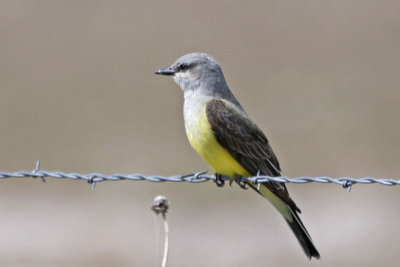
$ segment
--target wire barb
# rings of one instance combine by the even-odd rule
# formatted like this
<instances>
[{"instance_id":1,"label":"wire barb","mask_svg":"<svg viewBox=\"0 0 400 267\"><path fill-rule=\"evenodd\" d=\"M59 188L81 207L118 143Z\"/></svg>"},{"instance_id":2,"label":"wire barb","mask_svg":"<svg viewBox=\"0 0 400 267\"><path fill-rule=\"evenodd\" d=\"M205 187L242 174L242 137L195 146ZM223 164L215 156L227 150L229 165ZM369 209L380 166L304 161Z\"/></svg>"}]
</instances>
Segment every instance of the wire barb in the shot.
<instances>
[{"instance_id":1,"label":"wire barb","mask_svg":"<svg viewBox=\"0 0 400 267\"><path fill-rule=\"evenodd\" d=\"M347 180L345 180L342 185L343 188L347 188L348 192L352 191L351 190L351 187L353 183L351 181Z\"/></svg>"},{"instance_id":2,"label":"wire barb","mask_svg":"<svg viewBox=\"0 0 400 267\"><path fill-rule=\"evenodd\" d=\"M35 168L32 172L32 174L38 174L36 173L40 172L40 160L37 160L35 167ZM42 182L46 183L45 177L43 176L31 176L34 178L40 177L42 181Z\"/></svg>"}]
</instances>

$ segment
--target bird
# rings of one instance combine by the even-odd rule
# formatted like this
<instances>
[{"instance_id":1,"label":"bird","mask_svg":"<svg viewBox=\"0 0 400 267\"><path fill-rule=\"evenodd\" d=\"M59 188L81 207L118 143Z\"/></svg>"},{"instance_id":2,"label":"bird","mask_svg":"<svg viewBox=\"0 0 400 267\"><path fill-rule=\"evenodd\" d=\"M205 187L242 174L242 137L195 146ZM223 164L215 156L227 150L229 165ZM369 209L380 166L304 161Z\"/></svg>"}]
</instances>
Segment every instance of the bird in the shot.
<instances>
[{"instance_id":1,"label":"bird","mask_svg":"<svg viewBox=\"0 0 400 267\"><path fill-rule=\"evenodd\" d=\"M183 92L184 98L183 110L185 129L189 142L194 149L208 164L215 171L217 184L221 185L221 177L227 177L239 183L242 187L246 186L252 188L271 203L284 218L299 242L304 252L309 259L314 258L319 259L320 255L299 216L300 210L290 196L284 183L272 181L259 185L248 182L239 182L241 177L250 177L258 175L263 175L275 177L281 176L281 170L278 160L273 151L266 136L246 112L229 88L220 65L213 57L205 53L192 53L181 56L169 67L158 69L154 74L172 76Z\"/></svg>"}]
</instances>

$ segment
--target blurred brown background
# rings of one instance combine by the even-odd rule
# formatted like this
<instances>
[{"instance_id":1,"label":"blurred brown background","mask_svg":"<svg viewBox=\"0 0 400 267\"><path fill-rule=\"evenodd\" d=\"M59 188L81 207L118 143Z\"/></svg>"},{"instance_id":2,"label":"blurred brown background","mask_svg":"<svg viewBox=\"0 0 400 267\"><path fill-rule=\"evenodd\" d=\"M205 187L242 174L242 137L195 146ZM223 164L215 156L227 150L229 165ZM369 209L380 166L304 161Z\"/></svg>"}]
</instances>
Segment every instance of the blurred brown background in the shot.
<instances>
[{"instance_id":1,"label":"blurred brown background","mask_svg":"<svg viewBox=\"0 0 400 267\"><path fill-rule=\"evenodd\" d=\"M213 55L222 65L229 85L248 112L269 137L286 176L334 176L399 178L400 136L400 3L396 1L256 1L252 2L112 1L8 1L0 2L0 171L32 170L37 159L41 160L43 169L68 172L133 173L172 175L209 169L191 148L185 136L182 114L182 94L172 79L153 75L156 69L167 66L184 53L200 51ZM90 185L82 181L48 179L46 184L34 179L2 179L0 183L0 266L158 266L161 261L163 234L161 222L149 209L154 196L162 193L170 199L171 209L168 215L171 233L169 266L397 266L399 252L400 188L377 185L355 185L350 193L336 185L288 185L291 195L303 211L302 217L322 256L320 261L308 261L282 218L266 201L250 190L246 191L233 187L218 188L211 182L201 184L133 182L100 182L92 192Z\"/></svg>"}]
</instances>

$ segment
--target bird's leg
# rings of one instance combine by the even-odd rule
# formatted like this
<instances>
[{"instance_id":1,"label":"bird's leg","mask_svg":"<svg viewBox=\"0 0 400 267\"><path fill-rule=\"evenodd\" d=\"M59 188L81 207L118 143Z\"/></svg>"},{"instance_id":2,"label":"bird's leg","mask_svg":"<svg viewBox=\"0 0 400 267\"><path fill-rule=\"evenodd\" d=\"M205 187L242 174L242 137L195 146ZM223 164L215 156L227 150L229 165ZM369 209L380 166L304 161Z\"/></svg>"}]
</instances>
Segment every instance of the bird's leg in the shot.
<instances>
[{"instance_id":1,"label":"bird's leg","mask_svg":"<svg viewBox=\"0 0 400 267\"><path fill-rule=\"evenodd\" d=\"M248 188L248 186L246 182L242 181L241 180L242 176L239 176L239 175L235 177L235 181L239 186L241 188L247 190Z\"/></svg>"},{"instance_id":2,"label":"bird's leg","mask_svg":"<svg viewBox=\"0 0 400 267\"><path fill-rule=\"evenodd\" d=\"M215 173L215 178L213 179L215 183L218 187L223 187L225 183L225 182L222 175L217 173Z\"/></svg>"}]
</instances>

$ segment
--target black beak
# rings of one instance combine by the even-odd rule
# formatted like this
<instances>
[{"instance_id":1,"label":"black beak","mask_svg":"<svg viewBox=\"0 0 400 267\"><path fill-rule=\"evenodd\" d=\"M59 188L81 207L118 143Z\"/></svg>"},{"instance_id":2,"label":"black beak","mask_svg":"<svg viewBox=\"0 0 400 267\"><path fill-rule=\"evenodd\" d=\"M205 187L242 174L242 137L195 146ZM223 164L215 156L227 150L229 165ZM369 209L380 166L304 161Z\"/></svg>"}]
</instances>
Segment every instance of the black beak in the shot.
<instances>
[{"instance_id":1,"label":"black beak","mask_svg":"<svg viewBox=\"0 0 400 267\"><path fill-rule=\"evenodd\" d=\"M160 69L159 70L154 73L156 74L170 76L174 75L175 74L175 70L174 72L170 67L166 67L168 68Z\"/></svg>"}]
</instances>

